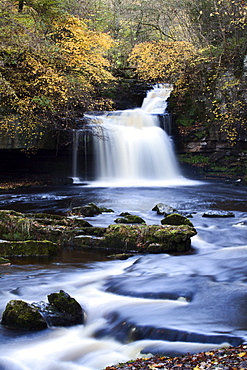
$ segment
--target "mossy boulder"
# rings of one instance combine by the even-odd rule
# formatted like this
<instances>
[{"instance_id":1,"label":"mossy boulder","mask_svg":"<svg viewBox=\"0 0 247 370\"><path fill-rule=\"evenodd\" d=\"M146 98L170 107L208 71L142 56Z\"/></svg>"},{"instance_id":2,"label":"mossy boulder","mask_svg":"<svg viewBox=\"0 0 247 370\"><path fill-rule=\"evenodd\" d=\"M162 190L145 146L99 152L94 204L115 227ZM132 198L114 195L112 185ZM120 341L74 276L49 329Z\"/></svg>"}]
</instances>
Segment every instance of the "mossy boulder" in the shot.
<instances>
[{"instance_id":1,"label":"mossy boulder","mask_svg":"<svg viewBox=\"0 0 247 370\"><path fill-rule=\"evenodd\" d=\"M5 257L18 256L48 256L56 254L58 248L57 244L54 243L50 241L45 240L41 241L32 240L28 240L26 241L1 241L0 244L0 254Z\"/></svg>"},{"instance_id":2,"label":"mossy boulder","mask_svg":"<svg viewBox=\"0 0 247 370\"><path fill-rule=\"evenodd\" d=\"M109 208L103 207L99 207L99 208L102 214L103 213L114 213L114 210Z\"/></svg>"},{"instance_id":3,"label":"mossy boulder","mask_svg":"<svg viewBox=\"0 0 247 370\"><path fill-rule=\"evenodd\" d=\"M83 206L75 207L72 208L71 215L74 215L88 217L92 217L96 215L98 215L102 213L101 210L96 204L92 203L89 203Z\"/></svg>"},{"instance_id":4,"label":"mossy boulder","mask_svg":"<svg viewBox=\"0 0 247 370\"><path fill-rule=\"evenodd\" d=\"M118 225L110 225L107 229L103 239L100 244L106 248L118 251L130 252L131 251L154 253L175 252L173 251L184 252L190 250L191 241L191 237L195 235L196 231L193 227L185 225L176 226L140 225L130 225L120 224Z\"/></svg>"},{"instance_id":5,"label":"mossy boulder","mask_svg":"<svg viewBox=\"0 0 247 370\"><path fill-rule=\"evenodd\" d=\"M48 297L49 304L44 315L49 322L53 326L70 326L74 325L83 324L84 320L84 312L82 308L78 302L67 293L62 290L58 293L51 293Z\"/></svg>"},{"instance_id":6,"label":"mossy boulder","mask_svg":"<svg viewBox=\"0 0 247 370\"><path fill-rule=\"evenodd\" d=\"M25 330L31 331L42 330L47 328L47 324L46 322L40 313L37 307L35 307L21 300L11 300L7 305L3 313L2 317L1 324L8 327L12 329Z\"/></svg>"},{"instance_id":7,"label":"mossy boulder","mask_svg":"<svg viewBox=\"0 0 247 370\"><path fill-rule=\"evenodd\" d=\"M129 224L144 224L146 223L144 219L143 220L140 216L134 215L132 215L126 212L125 213L121 213L120 216L123 216L114 220L114 222L118 223Z\"/></svg>"},{"instance_id":8,"label":"mossy boulder","mask_svg":"<svg viewBox=\"0 0 247 370\"><path fill-rule=\"evenodd\" d=\"M192 223L187 217L180 215L182 214L175 213L171 213L173 214L168 215L163 219L161 220L161 224L164 225L187 225L193 227L194 227Z\"/></svg>"}]
</instances>

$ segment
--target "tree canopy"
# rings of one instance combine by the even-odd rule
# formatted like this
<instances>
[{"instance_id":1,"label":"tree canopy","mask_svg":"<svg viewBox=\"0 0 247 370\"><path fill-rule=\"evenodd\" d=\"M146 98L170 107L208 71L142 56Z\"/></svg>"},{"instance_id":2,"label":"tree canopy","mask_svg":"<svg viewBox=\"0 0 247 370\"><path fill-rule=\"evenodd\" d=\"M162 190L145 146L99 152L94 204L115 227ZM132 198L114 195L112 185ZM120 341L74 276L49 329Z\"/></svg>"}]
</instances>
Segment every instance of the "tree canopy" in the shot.
<instances>
[{"instance_id":1,"label":"tree canopy","mask_svg":"<svg viewBox=\"0 0 247 370\"><path fill-rule=\"evenodd\" d=\"M42 137L47 128L58 129L73 126L75 116L89 110L112 109L112 103L109 92L119 81L119 77L124 78L139 79L145 83L170 82L174 83L173 100L173 109L177 114L181 133L185 134L198 125L209 127L211 123L217 125L221 131L225 132L232 145L236 140L240 129L246 122L246 100L241 89L244 73L244 59L247 53L247 3L242 0L160 0L153 2L146 0L7 0L0 0L0 130L13 137L17 132L22 135L31 137L29 145L34 145L35 140Z\"/></svg>"}]
</instances>

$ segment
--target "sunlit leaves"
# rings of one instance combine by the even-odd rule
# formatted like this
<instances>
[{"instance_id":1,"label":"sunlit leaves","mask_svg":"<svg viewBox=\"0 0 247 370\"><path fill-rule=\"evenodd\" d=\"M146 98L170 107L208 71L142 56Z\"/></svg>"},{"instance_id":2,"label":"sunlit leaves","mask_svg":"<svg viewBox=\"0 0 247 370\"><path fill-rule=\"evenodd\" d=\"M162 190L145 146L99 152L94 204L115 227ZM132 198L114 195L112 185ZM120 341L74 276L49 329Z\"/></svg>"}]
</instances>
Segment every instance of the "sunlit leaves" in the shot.
<instances>
[{"instance_id":1,"label":"sunlit leaves","mask_svg":"<svg viewBox=\"0 0 247 370\"><path fill-rule=\"evenodd\" d=\"M83 111L93 107L93 97L95 93L95 87L99 88L114 79L109 70L109 63L106 57L108 50L112 45L112 41L108 34L90 31L84 22L78 18L59 10L58 2L54 0L26 0L22 9L18 13L18 2L4 0L0 6L0 92L1 100L0 131L7 134L11 137L26 137L26 145L31 145L43 136L43 132L49 127L64 126L64 122L69 122L68 118L72 116L75 108ZM95 105L103 107L104 103L98 99Z\"/></svg>"},{"instance_id":2,"label":"sunlit leaves","mask_svg":"<svg viewBox=\"0 0 247 370\"><path fill-rule=\"evenodd\" d=\"M162 40L155 42L147 42L136 45L133 50L129 58L129 62L135 67L139 77L146 81L165 82L174 82L184 70L187 64L192 61L196 54L196 50L194 49L193 45L187 42L167 42Z\"/></svg>"}]
</instances>

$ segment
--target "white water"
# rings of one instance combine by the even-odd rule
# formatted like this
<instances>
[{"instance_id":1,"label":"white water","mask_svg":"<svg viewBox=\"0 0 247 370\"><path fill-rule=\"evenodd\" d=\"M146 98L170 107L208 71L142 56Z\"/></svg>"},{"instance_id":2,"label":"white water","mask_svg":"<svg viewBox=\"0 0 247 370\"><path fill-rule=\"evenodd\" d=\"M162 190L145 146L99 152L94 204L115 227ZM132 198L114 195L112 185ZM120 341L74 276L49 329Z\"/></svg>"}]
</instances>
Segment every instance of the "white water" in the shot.
<instances>
[{"instance_id":1,"label":"white water","mask_svg":"<svg viewBox=\"0 0 247 370\"><path fill-rule=\"evenodd\" d=\"M119 186L154 186L181 185L188 184L188 180L182 176L174 153L172 140L160 126L158 115L162 115L166 111L168 99L172 90L171 85L158 85L148 92L144 100L141 108L107 113L100 116L88 116L94 123L90 125L93 133L93 144L95 156L94 160L95 166L95 177L93 185ZM73 173L74 182L78 182L78 177Z\"/></svg>"},{"instance_id":2,"label":"white water","mask_svg":"<svg viewBox=\"0 0 247 370\"><path fill-rule=\"evenodd\" d=\"M36 188L1 194L0 207L33 212L40 210L47 212L66 212L69 203L86 204L91 202L114 209L114 214L107 213L87 219L93 226L108 226L123 210L142 216L148 224L160 224L162 216L151 210L156 203L160 201L186 213L193 213L192 221L198 233L191 241L196 253L178 256L165 254L153 255L139 255L124 261L98 260L96 251L92 252L96 256L85 259L85 252L80 251L74 255L72 251L66 251L65 256L31 263L22 259L16 259L11 266L0 266L0 317L10 299L21 299L29 303L47 300L47 295L63 289L78 301L85 310L86 314L85 324L67 328L53 327L38 333L20 333L7 329L0 325L0 370L101 370L106 366L144 356L154 351L168 354L194 353L230 344L226 337L217 344L211 339L213 335L240 336L246 344L247 338L246 320L247 314L247 215L245 205L247 201L246 188L216 182L195 187L157 188L135 188L95 189L82 186L69 186L53 188L49 194L46 187L39 193ZM152 338L149 332L141 341L131 337L138 326L148 326L174 330L178 332L201 334L202 340L194 338L193 342L187 339L174 341L166 335L160 339ZM234 212L235 218L202 218L203 212L215 209L230 210ZM129 340L118 338L124 330L124 322L132 324ZM97 330L105 330L101 338L97 334ZM174 293L173 297L167 297L164 293Z\"/></svg>"}]
</instances>

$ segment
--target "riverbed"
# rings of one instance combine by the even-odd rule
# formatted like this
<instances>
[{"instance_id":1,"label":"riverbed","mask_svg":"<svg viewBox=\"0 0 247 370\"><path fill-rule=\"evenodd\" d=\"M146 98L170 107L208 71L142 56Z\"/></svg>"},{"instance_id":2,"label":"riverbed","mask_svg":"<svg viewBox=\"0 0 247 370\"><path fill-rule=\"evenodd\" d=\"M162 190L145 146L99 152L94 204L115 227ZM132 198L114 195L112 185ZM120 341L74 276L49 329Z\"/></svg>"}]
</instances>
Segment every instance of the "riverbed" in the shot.
<instances>
[{"instance_id":1,"label":"riverbed","mask_svg":"<svg viewBox=\"0 0 247 370\"><path fill-rule=\"evenodd\" d=\"M154 254L133 256L125 260L114 260L105 253L94 251L77 252L72 250L63 251L62 255L50 258L28 259L12 259L12 266L0 267L0 315L10 299L21 299L30 303L34 302L47 301L47 295L62 289L67 292L79 302L86 312L84 324L68 328L53 327L38 333L16 332L0 327L0 369L61 370L99 370L107 366L139 357L159 353L172 356L189 352L194 353L223 346L236 345L247 342L247 196L246 187L220 182L186 181L179 185L130 187L111 186L106 187L93 184L78 184L55 187L35 187L25 190L16 190L0 194L0 209L12 209L23 212L41 212L65 214L73 207L93 202L99 206L113 209L114 213L106 213L87 219L93 226L106 226L114 222L120 212L126 211L141 216L149 224L160 224L162 216L151 210L157 203L162 202L192 216L191 220L196 228L198 234L192 238L192 250L185 255ZM213 210L232 211L235 217L223 218L213 218L203 217L204 212Z\"/></svg>"}]
</instances>

